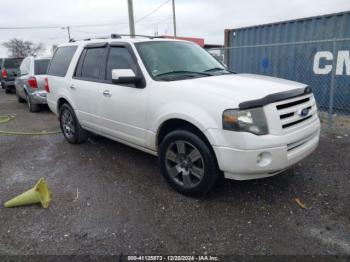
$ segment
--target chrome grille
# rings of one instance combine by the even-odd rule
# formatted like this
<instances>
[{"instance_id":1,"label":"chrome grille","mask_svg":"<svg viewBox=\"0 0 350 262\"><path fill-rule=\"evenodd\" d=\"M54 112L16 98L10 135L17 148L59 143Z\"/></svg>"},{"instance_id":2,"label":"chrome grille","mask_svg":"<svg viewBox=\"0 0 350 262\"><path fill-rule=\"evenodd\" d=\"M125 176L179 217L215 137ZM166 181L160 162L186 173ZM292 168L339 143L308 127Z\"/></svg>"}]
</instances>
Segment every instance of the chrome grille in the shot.
<instances>
[{"instance_id":1,"label":"chrome grille","mask_svg":"<svg viewBox=\"0 0 350 262\"><path fill-rule=\"evenodd\" d=\"M294 127L299 126L310 121L317 116L317 108L315 100L312 94L309 94L286 100L285 100L275 104L281 123L282 130L286 131ZM307 114L304 113L307 111Z\"/></svg>"}]
</instances>

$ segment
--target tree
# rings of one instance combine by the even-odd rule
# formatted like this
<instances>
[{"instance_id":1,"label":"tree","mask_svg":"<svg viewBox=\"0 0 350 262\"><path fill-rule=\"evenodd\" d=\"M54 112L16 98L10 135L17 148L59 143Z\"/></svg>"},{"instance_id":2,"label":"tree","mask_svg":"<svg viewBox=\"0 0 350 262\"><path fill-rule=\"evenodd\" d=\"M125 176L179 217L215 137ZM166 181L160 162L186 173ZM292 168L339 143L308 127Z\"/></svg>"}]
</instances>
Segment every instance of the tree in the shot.
<instances>
[{"instance_id":1,"label":"tree","mask_svg":"<svg viewBox=\"0 0 350 262\"><path fill-rule=\"evenodd\" d=\"M43 50L44 52L44 45L41 43L36 44L30 41L24 41L20 39L14 38L7 42L3 43L3 46L7 48L10 56L13 57L19 57L34 56L39 55Z\"/></svg>"}]
</instances>

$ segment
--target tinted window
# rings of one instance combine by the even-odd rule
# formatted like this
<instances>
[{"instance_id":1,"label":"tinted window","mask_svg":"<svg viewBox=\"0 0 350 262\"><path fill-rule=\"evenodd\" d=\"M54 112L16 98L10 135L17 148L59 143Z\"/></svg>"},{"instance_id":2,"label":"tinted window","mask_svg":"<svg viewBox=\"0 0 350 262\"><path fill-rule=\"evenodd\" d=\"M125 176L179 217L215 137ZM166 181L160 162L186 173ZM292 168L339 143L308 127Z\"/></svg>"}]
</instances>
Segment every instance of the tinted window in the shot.
<instances>
[{"instance_id":1,"label":"tinted window","mask_svg":"<svg viewBox=\"0 0 350 262\"><path fill-rule=\"evenodd\" d=\"M5 59L4 66L4 68L19 68L21 63L23 59L21 58L16 58L12 59Z\"/></svg>"},{"instance_id":2,"label":"tinted window","mask_svg":"<svg viewBox=\"0 0 350 262\"><path fill-rule=\"evenodd\" d=\"M34 74L36 75L40 75L47 74L47 71L50 60L48 59L42 59L38 60L35 60L34 65Z\"/></svg>"},{"instance_id":3,"label":"tinted window","mask_svg":"<svg viewBox=\"0 0 350 262\"><path fill-rule=\"evenodd\" d=\"M87 49L84 49L83 52L82 52L77 65L74 76L77 77L81 77L82 65L84 61L84 58L86 54Z\"/></svg>"},{"instance_id":4,"label":"tinted window","mask_svg":"<svg viewBox=\"0 0 350 262\"><path fill-rule=\"evenodd\" d=\"M48 74L50 75L64 77L66 74L69 67L70 63L77 48L76 46L68 46L66 47L61 47L57 49L52 59L48 70Z\"/></svg>"},{"instance_id":5,"label":"tinted window","mask_svg":"<svg viewBox=\"0 0 350 262\"><path fill-rule=\"evenodd\" d=\"M85 57L82 66L81 77L85 78L98 79L100 78L102 70L102 64L104 56L105 48L89 48L91 49L87 49Z\"/></svg>"},{"instance_id":6,"label":"tinted window","mask_svg":"<svg viewBox=\"0 0 350 262\"><path fill-rule=\"evenodd\" d=\"M111 80L112 78L111 73L112 69L132 69L136 75L137 70L136 69L136 64L133 59L127 48L123 47L111 47L108 59L107 68L107 80Z\"/></svg>"}]
</instances>

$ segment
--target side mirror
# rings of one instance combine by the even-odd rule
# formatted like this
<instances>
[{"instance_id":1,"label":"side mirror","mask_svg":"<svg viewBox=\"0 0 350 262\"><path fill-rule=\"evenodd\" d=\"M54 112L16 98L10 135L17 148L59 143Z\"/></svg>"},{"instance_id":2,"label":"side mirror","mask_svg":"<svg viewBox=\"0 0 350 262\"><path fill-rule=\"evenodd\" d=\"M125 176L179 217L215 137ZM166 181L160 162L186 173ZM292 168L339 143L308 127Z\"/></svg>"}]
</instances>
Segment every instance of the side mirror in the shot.
<instances>
[{"instance_id":1,"label":"side mirror","mask_svg":"<svg viewBox=\"0 0 350 262\"><path fill-rule=\"evenodd\" d=\"M132 69L112 69L112 82L118 84L136 84L139 82L140 78L136 76Z\"/></svg>"}]
</instances>

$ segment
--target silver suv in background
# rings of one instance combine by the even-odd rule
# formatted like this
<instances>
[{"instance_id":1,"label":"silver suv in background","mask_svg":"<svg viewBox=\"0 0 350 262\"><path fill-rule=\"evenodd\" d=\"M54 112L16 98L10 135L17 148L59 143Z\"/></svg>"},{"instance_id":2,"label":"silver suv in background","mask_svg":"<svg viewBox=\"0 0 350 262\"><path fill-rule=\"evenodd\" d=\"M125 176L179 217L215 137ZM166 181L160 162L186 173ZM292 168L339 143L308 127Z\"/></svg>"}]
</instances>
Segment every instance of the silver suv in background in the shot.
<instances>
[{"instance_id":1,"label":"silver suv in background","mask_svg":"<svg viewBox=\"0 0 350 262\"><path fill-rule=\"evenodd\" d=\"M46 98L47 92L45 89L45 78L47 73L47 69L51 58L35 58L31 56L24 59L20 67L20 76L16 78L15 83L16 91L18 102L22 103L27 102L28 108L30 112L37 112L39 109L39 105L43 104L47 104Z\"/></svg>"}]
</instances>

